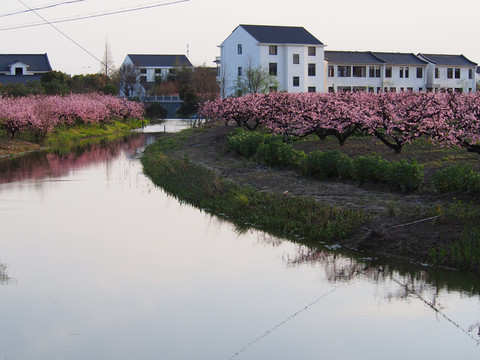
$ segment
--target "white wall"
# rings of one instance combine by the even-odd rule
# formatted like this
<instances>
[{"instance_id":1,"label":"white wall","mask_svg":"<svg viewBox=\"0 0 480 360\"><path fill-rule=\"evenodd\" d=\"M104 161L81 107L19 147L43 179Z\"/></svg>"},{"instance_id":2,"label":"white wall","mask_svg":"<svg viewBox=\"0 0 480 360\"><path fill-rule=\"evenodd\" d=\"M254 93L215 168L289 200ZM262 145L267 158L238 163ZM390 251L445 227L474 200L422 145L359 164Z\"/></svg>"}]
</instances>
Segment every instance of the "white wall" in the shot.
<instances>
[{"instance_id":1,"label":"white wall","mask_svg":"<svg viewBox=\"0 0 480 360\"><path fill-rule=\"evenodd\" d=\"M243 72L249 66L258 66L260 63L260 49L255 39L242 28L238 26L220 46L221 53L220 76L224 76L226 81L225 88L225 95L228 96L233 94L235 89L235 84L238 74L238 68L242 66ZM242 54L238 54L238 45L242 44Z\"/></svg>"}]
</instances>

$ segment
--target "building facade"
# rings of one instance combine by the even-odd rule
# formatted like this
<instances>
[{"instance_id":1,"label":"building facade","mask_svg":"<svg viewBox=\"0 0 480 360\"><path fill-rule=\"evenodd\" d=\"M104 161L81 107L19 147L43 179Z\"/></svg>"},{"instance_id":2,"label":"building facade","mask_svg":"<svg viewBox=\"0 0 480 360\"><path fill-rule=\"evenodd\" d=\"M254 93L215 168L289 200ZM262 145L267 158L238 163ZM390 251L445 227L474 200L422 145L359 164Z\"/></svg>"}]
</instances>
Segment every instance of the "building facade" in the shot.
<instances>
[{"instance_id":1,"label":"building facade","mask_svg":"<svg viewBox=\"0 0 480 360\"><path fill-rule=\"evenodd\" d=\"M451 90L463 92L476 92L476 78L475 76L477 64L471 61L462 55L427 54L421 53L418 56L428 62L427 71L426 88L430 91L438 91Z\"/></svg>"},{"instance_id":2,"label":"building facade","mask_svg":"<svg viewBox=\"0 0 480 360\"><path fill-rule=\"evenodd\" d=\"M177 67L194 67L185 55L164 55L142 54L128 54L125 59L122 65L130 65L134 66L138 73L138 79L139 85L132 96L144 96L147 90L151 88L155 82L155 77L160 77L164 79L168 76L171 70Z\"/></svg>"},{"instance_id":3,"label":"building facade","mask_svg":"<svg viewBox=\"0 0 480 360\"><path fill-rule=\"evenodd\" d=\"M40 81L42 75L52 70L47 54L0 54L0 83L4 85L10 83L24 83L35 80Z\"/></svg>"},{"instance_id":4,"label":"building facade","mask_svg":"<svg viewBox=\"0 0 480 360\"><path fill-rule=\"evenodd\" d=\"M236 85L238 80L245 76L248 70L257 69L266 72L277 80L274 88L269 90L295 92L315 92L324 90L324 44L302 27L251 25L239 25L220 46L221 57L220 55L219 76L223 96L233 95L236 91Z\"/></svg>"}]
</instances>

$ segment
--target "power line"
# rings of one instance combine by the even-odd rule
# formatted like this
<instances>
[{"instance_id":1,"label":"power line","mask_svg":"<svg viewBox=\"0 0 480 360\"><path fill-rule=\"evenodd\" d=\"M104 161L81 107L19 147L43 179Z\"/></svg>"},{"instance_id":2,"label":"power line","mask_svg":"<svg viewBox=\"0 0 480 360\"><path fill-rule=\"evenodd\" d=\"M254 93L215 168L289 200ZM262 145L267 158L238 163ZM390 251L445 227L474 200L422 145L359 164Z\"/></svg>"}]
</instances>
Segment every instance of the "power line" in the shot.
<instances>
[{"instance_id":1,"label":"power line","mask_svg":"<svg viewBox=\"0 0 480 360\"><path fill-rule=\"evenodd\" d=\"M86 1L84 0L71 0L69 1L65 1L57 3L43 5L35 8L24 10L13 12L12 13L0 14L0 18L2 17L6 17L25 13L34 11L35 10L42 10L59 6L64 5L76 3Z\"/></svg>"},{"instance_id":2,"label":"power line","mask_svg":"<svg viewBox=\"0 0 480 360\"><path fill-rule=\"evenodd\" d=\"M74 44L92 57L98 61L103 65L105 65L103 62L85 48L55 26L42 16L23 2L22 0L18 0L18 1L40 18L47 24L54 28L54 29L65 37Z\"/></svg>"},{"instance_id":3,"label":"power line","mask_svg":"<svg viewBox=\"0 0 480 360\"><path fill-rule=\"evenodd\" d=\"M105 12L88 14L86 15L80 15L76 17L59 19L50 20L49 22L37 23L25 24L0 28L0 31L14 30L19 29L31 27L42 26L48 24L50 25L55 24L75 21L107 16L112 15L137 11L159 7L164 6L176 4L191 1L189 0L178 0L174 1L150 4L146 4L130 8L126 8L114 10L110 10ZM31 11L35 13L35 10L32 9ZM39 15L36 13L37 17Z\"/></svg>"}]
</instances>

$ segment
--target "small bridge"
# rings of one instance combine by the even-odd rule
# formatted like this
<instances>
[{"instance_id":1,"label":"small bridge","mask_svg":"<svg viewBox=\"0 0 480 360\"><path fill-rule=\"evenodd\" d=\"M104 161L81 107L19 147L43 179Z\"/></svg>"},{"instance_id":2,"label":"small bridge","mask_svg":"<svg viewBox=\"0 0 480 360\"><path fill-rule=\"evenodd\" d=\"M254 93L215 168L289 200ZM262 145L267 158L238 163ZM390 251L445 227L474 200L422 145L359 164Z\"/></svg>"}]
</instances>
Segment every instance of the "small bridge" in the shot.
<instances>
[{"instance_id":1,"label":"small bridge","mask_svg":"<svg viewBox=\"0 0 480 360\"><path fill-rule=\"evenodd\" d=\"M176 118L177 114L177 111L181 106L183 102L178 96L140 96L138 97L131 97L138 101L145 102L156 102L161 103L161 105L167 109L167 118Z\"/></svg>"}]
</instances>

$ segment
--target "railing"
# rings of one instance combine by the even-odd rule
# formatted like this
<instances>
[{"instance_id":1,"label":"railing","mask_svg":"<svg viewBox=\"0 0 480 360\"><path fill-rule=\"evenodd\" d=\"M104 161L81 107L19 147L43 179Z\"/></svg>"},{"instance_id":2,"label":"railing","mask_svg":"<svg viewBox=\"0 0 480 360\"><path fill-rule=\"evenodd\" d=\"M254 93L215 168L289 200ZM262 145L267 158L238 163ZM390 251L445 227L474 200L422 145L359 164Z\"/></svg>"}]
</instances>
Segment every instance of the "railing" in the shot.
<instances>
[{"instance_id":1,"label":"railing","mask_svg":"<svg viewBox=\"0 0 480 360\"><path fill-rule=\"evenodd\" d=\"M156 96L143 96L129 97L130 99L134 98L140 100L138 101L147 102L182 102L182 100L178 97L180 96L160 96L154 95Z\"/></svg>"}]
</instances>

